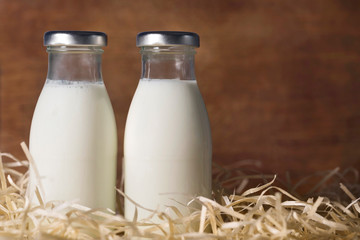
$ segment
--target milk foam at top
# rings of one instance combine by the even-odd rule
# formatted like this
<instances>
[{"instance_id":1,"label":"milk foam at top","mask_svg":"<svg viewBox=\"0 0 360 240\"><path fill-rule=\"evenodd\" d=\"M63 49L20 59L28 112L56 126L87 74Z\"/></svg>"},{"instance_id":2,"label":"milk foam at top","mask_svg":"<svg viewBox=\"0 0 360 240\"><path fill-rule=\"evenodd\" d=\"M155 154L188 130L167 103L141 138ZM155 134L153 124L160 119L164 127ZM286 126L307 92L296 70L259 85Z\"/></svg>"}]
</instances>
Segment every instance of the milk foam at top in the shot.
<instances>
[{"instance_id":1,"label":"milk foam at top","mask_svg":"<svg viewBox=\"0 0 360 240\"><path fill-rule=\"evenodd\" d=\"M115 209L115 198L116 164L117 144L116 125L112 107L103 82L96 83L92 82L76 81L47 80L37 103L31 126L30 139L30 150L40 174L46 200L72 200L79 199L80 203L90 207ZM34 183L34 175L32 171L30 180Z\"/></svg>"},{"instance_id":2,"label":"milk foam at top","mask_svg":"<svg viewBox=\"0 0 360 240\"><path fill-rule=\"evenodd\" d=\"M147 208L164 210L166 204L178 207L183 214L188 214L186 207L182 206L197 195L211 196L211 156L212 152L210 128L206 108L195 80L153 79L141 79L131 104L126 124L124 144L124 164L123 169L125 177L125 193L136 202ZM133 218L135 206L125 198L125 217L129 219ZM138 208L138 218L143 219L150 215L148 211Z\"/></svg>"}]
</instances>

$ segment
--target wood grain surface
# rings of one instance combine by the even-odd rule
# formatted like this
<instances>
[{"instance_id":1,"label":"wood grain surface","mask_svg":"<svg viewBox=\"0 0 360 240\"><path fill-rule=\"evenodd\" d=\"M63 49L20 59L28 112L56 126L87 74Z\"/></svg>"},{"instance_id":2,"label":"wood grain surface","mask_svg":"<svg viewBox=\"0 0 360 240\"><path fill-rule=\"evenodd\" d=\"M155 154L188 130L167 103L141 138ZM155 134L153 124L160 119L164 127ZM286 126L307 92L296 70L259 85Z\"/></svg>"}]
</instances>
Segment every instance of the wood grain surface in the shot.
<instances>
[{"instance_id":1,"label":"wood grain surface","mask_svg":"<svg viewBox=\"0 0 360 240\"><path fill-rule=\"evenodd\" d=\"M245 159L261 160L265 172L282 173L289 170L300 175L320 170L332 169L338 166L360 168L360 1L323 0L315 1L265 1L175 0L133 1L117 0L100 1L96 0L46 0L40 1L0 0L0 150L22 156L19 142L28 140L29 130L34 107L45 80L47 69L47 54L42 44L43 32L50 30L94 30L106 32L110 38L103 57L103 76L116 113L119 142L119 163L121 159L126 115L140 75L140 54L135 45L135 37L138 32L150 30L180 30L197 32L201 39L201 46L196 57L196 74L210 116L213 138L213 156L215 161L221 164L229 164Z\"/></svg>"}]
</instances>

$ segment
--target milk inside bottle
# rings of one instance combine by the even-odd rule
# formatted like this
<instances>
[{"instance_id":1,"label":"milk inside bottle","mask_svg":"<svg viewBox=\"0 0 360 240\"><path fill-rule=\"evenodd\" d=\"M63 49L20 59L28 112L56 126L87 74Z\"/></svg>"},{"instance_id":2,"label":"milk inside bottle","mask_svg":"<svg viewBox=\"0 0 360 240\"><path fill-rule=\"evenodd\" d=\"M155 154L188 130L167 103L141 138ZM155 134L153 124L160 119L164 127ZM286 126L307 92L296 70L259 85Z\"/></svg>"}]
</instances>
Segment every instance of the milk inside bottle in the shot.
<instances>
[{"instance_id":1,"label":"milk inside bottle","mask_svg":"<svg viewBox=\"0 0 360 240\"><path fill-rule=\"evenodd\" d=\"M30 150L39 173L43 190L42 194L46 201L57 200L77 200L83 205L94 208L106 208L115 209L116 162L117 156L117 138L116 125L113 110L101 74L101 56L103 51L101 47L106 45L106 34L97 32L57 32L45 32L44 42L49 54L49 64L47 78L37 103L31 124L30 137ZM31 168L30 175L30 186L34 186L36 182L35 171Z\"/></svg>"},{"instance_id":2,"label":"milk inside bottle","mask_svg":"<svg viewBox=\"0 0 360 240\"><path fill-rule=\"evenodd\" d=\"M142 74L130 107L126 123L124 143L124 156L123 169L125 194L131 199L143 207L155 210L166 211L166 206L175 206L185 215L189 214L186 204L197 195L211 197L211 172L212 150L211 133L206 108L197 84L194 71L194 61L195 47L199 47L199 38L197 34L185 32L144 32L137 35L137 46L141 47L142 63ZM129 199L125 197L125 218L133 219L136 206ZM150 211L137 207L138 219L145 219L152 215Z\"/></svg>"}]
</instances>

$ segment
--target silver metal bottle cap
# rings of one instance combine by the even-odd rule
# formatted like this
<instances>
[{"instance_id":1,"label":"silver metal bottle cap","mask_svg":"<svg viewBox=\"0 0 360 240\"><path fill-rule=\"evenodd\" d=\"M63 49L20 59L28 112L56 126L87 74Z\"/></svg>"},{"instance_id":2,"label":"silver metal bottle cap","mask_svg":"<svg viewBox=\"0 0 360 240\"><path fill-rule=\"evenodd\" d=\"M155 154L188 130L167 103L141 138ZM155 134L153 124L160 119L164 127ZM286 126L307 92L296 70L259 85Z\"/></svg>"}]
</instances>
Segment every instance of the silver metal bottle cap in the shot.
<instances>
[{"instance_id":1,"label":"silver metal bottle cap","mask_svg":"<svg viewBox=\"0 0 360 240\"><path fill-rule=\"evenodd\" d=\"M62 45L69 46L107 46L107 36L104 32L84 31L49 31L44 34L44 46L64 46Z\"/></svg>"},{"instance_id":2,"label":"silver metal bottle cap","mask_svg":"<svg viewBox=\"0 0 360 240\"><path fill-rule=\"evenodd\" d=\"M191 32L168 31L149 31L147 32L142 32L137 35L136 41L136 45L137 47L148 46L162 46L183 45L191 46L195 47L199 47L200 45L199 35L195 33Z\"/></svg>"}]
</instances>

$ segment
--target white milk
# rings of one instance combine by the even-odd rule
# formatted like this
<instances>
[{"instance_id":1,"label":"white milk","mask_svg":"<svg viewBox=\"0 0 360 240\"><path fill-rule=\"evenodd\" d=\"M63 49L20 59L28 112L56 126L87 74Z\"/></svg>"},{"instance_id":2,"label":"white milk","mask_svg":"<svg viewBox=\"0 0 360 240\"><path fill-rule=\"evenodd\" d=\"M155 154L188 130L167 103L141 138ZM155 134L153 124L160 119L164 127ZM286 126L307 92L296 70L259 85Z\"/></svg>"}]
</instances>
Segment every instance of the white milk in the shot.
<instances>
[{"instance_id":1,"label":"white milk","mask_svg":"<svg viewBox=\"0 0 360 240\"><path fill-rule=\"evenodd\" d=\"M37 103L32 122L30 136L30 150L40 174L46 200L72 200L79 199L80 203L90 207L115 209L116 162L117 148L117 138L116 125L112 107L103 82L98 83L78 81L47 80ZM34 181L34 175L30 178Z\"/></svg>"},{"instance_id":2,"label":"white milk","mask_svg":"<svg viewBox=\"0 0 360 240\"><path fill-rule=\"evenodd\" d=\"M186 208L182 206L194 197L199 195L211 197L211 162L212 148L210 128L206 108L195 80L141 79L131 104L126 123L124 146L124 163L123 167L125 186L125 193L136 202L147 208L164 210L166 204L178 207L184 214L188 214ZM125 200L125 218L133 219L135 207L129 200ZM150 212L138 208L138 218L143 219L149 216Z\"/></svg>"}]
</instances>

